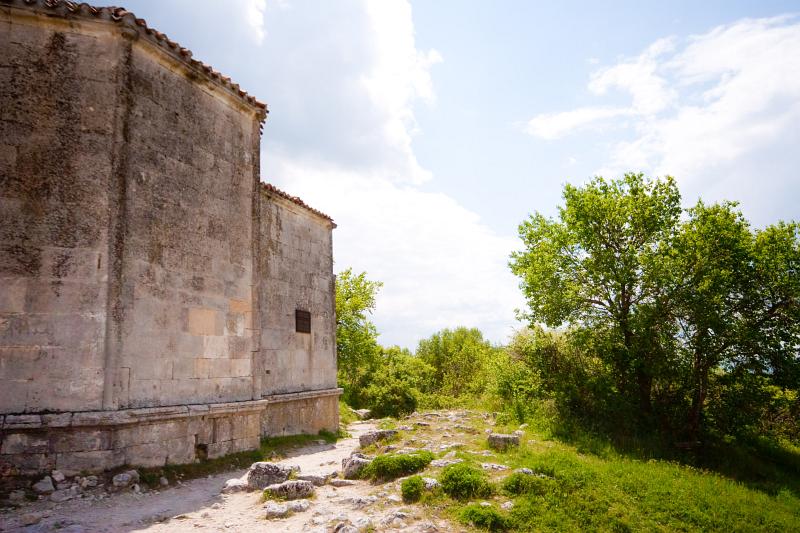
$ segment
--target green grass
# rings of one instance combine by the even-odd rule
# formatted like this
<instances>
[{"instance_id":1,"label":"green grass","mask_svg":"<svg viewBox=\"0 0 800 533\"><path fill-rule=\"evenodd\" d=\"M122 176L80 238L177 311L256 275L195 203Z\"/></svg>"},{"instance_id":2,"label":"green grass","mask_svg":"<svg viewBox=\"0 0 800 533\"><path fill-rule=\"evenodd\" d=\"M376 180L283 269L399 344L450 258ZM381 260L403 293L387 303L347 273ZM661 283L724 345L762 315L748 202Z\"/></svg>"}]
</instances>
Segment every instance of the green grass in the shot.
<instances>
[{"instance_id":1,"label":"green grass","mask_svg":"<svg viewBox=\"0 0 800 533\"><path fill-rule=\"evenodd\" d=\"M351 423L359 420L359 418L345 402L340 400L339 403L339 419L340 427L346 430L346 427Z\"/></svg>"},{"instance_id":2,"label":"green grass","mask_svg":"<svg viewBox=\"0 0 800 533\"><path fill-rule=\"evenodd\" d=\"M434 459L434 455L427 451L419 451L414 453L404 454L389 454L377 456L370 464L366 466L362 472L362 477L379 480L389 480L421 471Z\"/></svg>"},{"instance_id":3,"label":"green grass","mask_svg":"<svg viewBox=\"0 0 800 533\"><path fill-rule=\"evenodd\" d=\"M477 497L488 497L492 492L492 487L488 481L486 474L482 471L466 463L459 463L445 467L439 479L443 491L448 495L458 500L467 500Z\"/></svg>"},{"instance_id":4,"label":"green grass","mask_svg":"<svg viewBox=\"0 0 800 533\"><path fill-rule=\"evenodd\" d=\"M418 475L414 475L404 480L401 485L401 492L403 500L408 503L419 501L424 491L425 485L422 477Z\"/></svg>"},{"instance_id":5,"label":"green grass","mask_svg":"<svg viewBox=\"0 0 800 533\"><path fill-rule=\"evenodd\" d=\"M508 517L493 507L482 506L477 504L473 504L465 507L459 514L459 520L466 524L472 525L480 529L491 531L505 531L512 527L511 522Z\"/></svg>"},{"instance_id":6,"label":"green grass","mask_svg":"<svg viewBox=\"0 0 800 533\"><path fill-rule=\"evenodd\" d=\"M313 443L320 440L330 443L336 442L340 435L323 430L316 435L305 434L286 436L270 437L262 439L259 449L235 453L218 458L203 460L194 463L179 465L168 465L156 468L138 469L142 483L152 488L159 487L160 477L166 477L171 484L177 482L249 467L253 462L276 460L292 449ZM122 467L119 471L127 470L131 467Z\"/></svg>"}]
</instances>

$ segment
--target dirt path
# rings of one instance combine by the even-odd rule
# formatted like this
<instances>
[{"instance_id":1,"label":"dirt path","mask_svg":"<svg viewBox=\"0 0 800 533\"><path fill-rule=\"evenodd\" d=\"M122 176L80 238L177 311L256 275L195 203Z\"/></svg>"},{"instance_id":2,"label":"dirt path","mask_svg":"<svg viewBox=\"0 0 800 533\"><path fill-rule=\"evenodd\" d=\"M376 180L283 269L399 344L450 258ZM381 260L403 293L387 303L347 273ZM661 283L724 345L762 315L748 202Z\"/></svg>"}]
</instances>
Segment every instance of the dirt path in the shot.
<instances>
[{"instance_id":1,"label":"dirt path","mask_svg":"<svg viewBox=\"0 0 800 533\"><path fill-rule=\"evenodd\" d=\"M296 532L329 532L343 523L354 527L343 531L374 530L417 531L422 532L453 531L445 521L428 519L419 508L403 505L399 497L399 482L376 486L362 480L341 488L327 485L318 488L308 510L283 519L265 520L259 492L220 494L226 480L244 475L246 471L242 470L189 481L178 486L139 494L132 492L113 494L101 501L73 500L58 504L46 500L29 504L8 514L0 515L0 531L89 533L148 532ZM372 422L356 422L348 428L353 436L333 444L317 444L300 448L280 463L300 466L302 474L329 474L340 469L342 460L358 447L358 436L375 428ZM32 513L43 517L35 524L23 527L23 518Z\"/></svg>"}]
</instances>

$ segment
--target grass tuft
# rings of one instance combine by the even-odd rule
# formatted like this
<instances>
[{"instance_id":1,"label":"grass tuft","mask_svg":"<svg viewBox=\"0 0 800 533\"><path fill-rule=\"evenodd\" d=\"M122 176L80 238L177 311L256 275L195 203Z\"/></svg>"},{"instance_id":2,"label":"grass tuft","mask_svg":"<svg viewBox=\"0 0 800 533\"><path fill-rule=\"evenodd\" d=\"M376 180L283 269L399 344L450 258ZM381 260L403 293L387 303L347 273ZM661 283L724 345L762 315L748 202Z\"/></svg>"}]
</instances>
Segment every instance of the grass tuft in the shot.
<instances>
[{"instance_id":1,"label":"grass tuft","mask_svg":"<svg viewBox=\"0 0 800 533\"><path fill-rule=\"evenodd\" d=\"M459 463L445 467L439 479L443 491L448 495L455 499L462 500L467 500L476 497L486 497L492 494L492 487L488 481L485 473L482 471L465 463Z\"/></svg>"},{"instance_id":2,"label":"grass tuft","mask_svg":"<svg viewBox=\"0 0 800 533\"><path fill-rule=\"evenodd\" d=\"M414 453L404 454L397 454L381 455L372 460L370 464L366 466L362 472L362 477L380 480L389 480L421 471L434 459L434 455L427 451L419 451Z\"/></svg>"}]
</instances>

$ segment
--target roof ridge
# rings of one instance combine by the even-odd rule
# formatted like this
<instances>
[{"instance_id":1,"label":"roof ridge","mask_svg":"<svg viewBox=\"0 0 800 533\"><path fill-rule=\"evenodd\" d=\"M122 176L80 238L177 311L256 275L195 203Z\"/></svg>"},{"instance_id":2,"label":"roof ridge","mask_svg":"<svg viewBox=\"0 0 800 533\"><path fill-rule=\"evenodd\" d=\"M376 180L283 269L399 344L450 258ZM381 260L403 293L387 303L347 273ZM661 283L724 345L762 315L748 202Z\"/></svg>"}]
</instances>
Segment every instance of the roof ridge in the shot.
<instances>
[{"instance_id":1,"label":"roof ridge","mask_svg":"<svg viewBox=\"0 0 800 533\"><path fill-rule=\"evenodd\" d=\"M310 206L297 196L293 196L270 183L266 182L261 182L261 186L263 191L283 198L331 222L335 227L336 225L330 216Z\"/></svg>"},{"instance_id":2,"label":"roof ridge","mask_svg":"<svg viewBox=\"0 0 800 533\"><path fill-rule=\"evenodd\" d=\"M83 3L79 3L68 0L0 0L0 4L9 5L31 9L39 8L63 17L79 16L90 18L110 21L134 29L140 35L145 37L158 46L173 54L184 63L200 71L210 78L231 91L234 95L259 110L260 121L264 121L268 112L267 105L245 91L229 77L225 76L208 65L192 57L191 51L168 38L165 34L148 26L145 20L141 18L137 18L134 14L123 7L111 6L98 7Z\"/></svg>"}]
</instances>

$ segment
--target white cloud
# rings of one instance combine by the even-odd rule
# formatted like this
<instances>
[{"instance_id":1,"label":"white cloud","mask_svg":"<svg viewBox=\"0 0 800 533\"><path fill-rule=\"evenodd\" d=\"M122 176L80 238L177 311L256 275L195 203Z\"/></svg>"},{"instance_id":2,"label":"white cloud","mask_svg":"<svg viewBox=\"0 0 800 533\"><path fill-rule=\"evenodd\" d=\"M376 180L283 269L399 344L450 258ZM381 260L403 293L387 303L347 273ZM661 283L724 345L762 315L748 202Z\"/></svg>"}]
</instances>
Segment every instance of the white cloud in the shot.
<instances>
[{"instance_id":1,"label":"white cloud","mask_svg":"<svg viewBox=\"0 0 800 533\"><path fill-rule=\"evenodd\" d=\"M595 126L599 123L621 116L631 114L630 110L626 108L602 107L585 107L569 111L543 114L538 115L528 122L525 129L527 133L546 140L555 140L573 132Z\"/></svg>"},{"instance_id":2,"label":"white cloud","mask_svg":"<svg viewBox=\"0 0 800 533\"><path fill-rule=\"evenodd\" d=\"M245 0L244 8L243 12L246 18L247 24L252 32L253 38L258 45L262 44L265 36L264 25L264 16L266 8L266 0Z\"/></svg>"},{"instance_id":3,"label":"white cloud","mask_svg":"<svg viewBox=\"0 0 800 533\"><path fill-rule=\"evenodd\" d=\"M602 118L607 121L606 133L630 126L623 140L606 137L612 148L606 161L598 161L598 173L609 175L631 170L643 170L657 175L670 174L679 178L687 202L694 202L699 195L709 200L730 199L742 201L745 212L759 225L780 218L798 218L800 212L792 199L800 196L800 180L796 179L800 156L796 148L800 140L800 28L795 17L778 17L767 19L745 19L689 38L682 43L673 38L657 41L637 57L595 72L588 85L589 90L601 97L612 87L630 93L631 102L628 108L587 108L536 117L530 122L549 124L551 128L528 129L529 133L546 138L555 130L561 137ZM616 113L591 113L600 109L615 109ZM583 120L563 120L573 116L590 118Z\"/></svg>"},{"instance_id":4,"label":"white cloud","mask_svg":"<svg viewBox=\"0 0 800 533\"><path fill-rule=\"evenodd\" d=\"M417 341L443 327L476 326L496 341L505 341L514 322L513 309L523 304L517 285L506 264L516 239L495 235L476 215L445 194L432 192L436 179L418 162L411 143L418 128L414 115L414 105L435 105L436 97L430 71L443 57L435 50L421 50L416 47L411 7L406 0L373 2L349 1L309 5L293 3L290 11L267 10L266 80L271 113L264 130L263 177L334 217L339 227L334 232L334 259L337 272L350 266L384 283L374 317L384 344L398 343L414 349ZM426 181L426 192L419 187Z\"/></svg>"}]
</instances>

